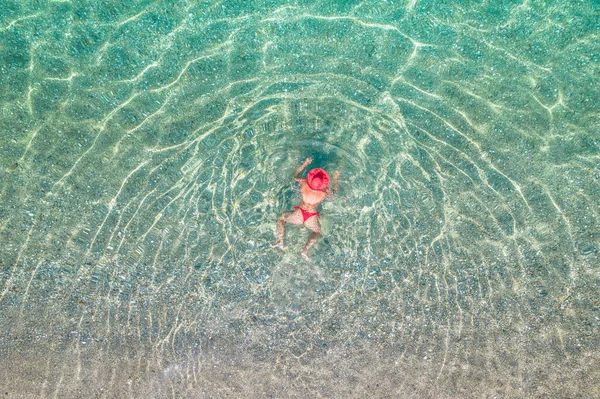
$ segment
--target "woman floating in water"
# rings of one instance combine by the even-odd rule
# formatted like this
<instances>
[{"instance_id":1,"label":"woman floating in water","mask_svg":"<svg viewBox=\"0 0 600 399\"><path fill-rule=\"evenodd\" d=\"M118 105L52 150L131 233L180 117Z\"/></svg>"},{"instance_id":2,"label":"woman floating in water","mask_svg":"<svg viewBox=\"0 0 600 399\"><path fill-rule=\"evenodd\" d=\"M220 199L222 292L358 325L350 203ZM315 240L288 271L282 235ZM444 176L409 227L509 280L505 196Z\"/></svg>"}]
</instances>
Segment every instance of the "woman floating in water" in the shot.
<instances>
[{"instance_id":1,"label":"woman floating in water","mask_svg":"<svg viewBox=\"0 0 600 399\"><path fill-rule=\"evenodd\" d=\"M293 211L284 212L278 219L277 224L277 228L279 236L279 241L271 246L283 249L284 245L285 223L298 224L303 224L312 232L302 252L303 258L310 262L311 260L308 256L308 250L314 244L321 233L321 230L319 221L320 215L317 211L318 205L326 198L336 193L338 189L339 171L334 172L333 190L328 189L330 180L329 176L325 170L318 168L313 169L309 171L306 179L300 178L299 174L312 162L312 158L307 158L301 166L294 172L294 179L300 184L302 196L302 202L299 206L295 206Z\"/></svg>"}]
</instances>

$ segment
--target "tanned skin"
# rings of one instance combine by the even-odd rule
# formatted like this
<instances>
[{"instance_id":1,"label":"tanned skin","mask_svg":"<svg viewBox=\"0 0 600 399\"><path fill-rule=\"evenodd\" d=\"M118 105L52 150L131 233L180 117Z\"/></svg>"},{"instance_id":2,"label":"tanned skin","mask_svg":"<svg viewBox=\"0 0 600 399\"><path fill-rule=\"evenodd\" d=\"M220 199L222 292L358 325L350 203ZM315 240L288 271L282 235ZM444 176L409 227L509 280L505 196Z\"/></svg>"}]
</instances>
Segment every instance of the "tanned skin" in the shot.
<instances>
[{"instance_id":1,"label":"tanned skin","mask_svg":"<svg viewBox=\"0 0 600 399\"><path fill-rule=\"evenodd\" d=\"M321 234L321 229L318 216L313 216L304 221L303 215L301 209L295 209L291 211L285 212L278 218L277 225L279 240L271 247L284 248L285 225L288 223L299 225L303 224L312 232L302 252L302 257L311 263L311 259L308 256L308 251ZM309 187L306 181L298 175L312 162L313 158L307 158L304 162L295 172L293 178L300 184L302 199L301 208L308 212L312 213L317 212L318 205L324 200L337 192L340 173L339 171L334 171L333 186L333 190L327 189L323 191L314 190Z\"/></svg>"}]
</instances>

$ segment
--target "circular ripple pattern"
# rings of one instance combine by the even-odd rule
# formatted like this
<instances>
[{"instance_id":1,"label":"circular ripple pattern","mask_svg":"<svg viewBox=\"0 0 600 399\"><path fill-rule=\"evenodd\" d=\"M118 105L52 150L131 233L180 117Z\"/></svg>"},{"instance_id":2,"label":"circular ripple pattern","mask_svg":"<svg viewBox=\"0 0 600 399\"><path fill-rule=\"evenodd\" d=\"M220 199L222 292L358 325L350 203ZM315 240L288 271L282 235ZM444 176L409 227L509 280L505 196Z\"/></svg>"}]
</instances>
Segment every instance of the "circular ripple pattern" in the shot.
<instances>
[{"instance_id":1,"label":"circular ripple pattern","mask_svg":"<svg viewBox=\"0 0 600 399\"><path fill-rule=\"evenodd\" d=\"M257 397L262 395L350 397L368 392L374 396L479 397L586 396L598 388L598 275L600 146L597 133L598 98L592 84L598 71L593 5L501 4L440 10L427 2L411 1L400 4L363 1L334 6L325 4L262 6L252 9L242 4L178 2L122 5L54 2L25 6L13 1L1 5L2 151L0 301L2 305L0 351L12 366L0 372L0 386L12 395L76 397L78 390L101 397L103 392L140 397L155 395ZM290 226L284 252L271 249L277 216L299 202L292 172L309 155L317 166L342 172L339 194L322 206L324 236L312 249L314 264L305 263L299 255L308 233Z\"/></svg>"}]
</instances>

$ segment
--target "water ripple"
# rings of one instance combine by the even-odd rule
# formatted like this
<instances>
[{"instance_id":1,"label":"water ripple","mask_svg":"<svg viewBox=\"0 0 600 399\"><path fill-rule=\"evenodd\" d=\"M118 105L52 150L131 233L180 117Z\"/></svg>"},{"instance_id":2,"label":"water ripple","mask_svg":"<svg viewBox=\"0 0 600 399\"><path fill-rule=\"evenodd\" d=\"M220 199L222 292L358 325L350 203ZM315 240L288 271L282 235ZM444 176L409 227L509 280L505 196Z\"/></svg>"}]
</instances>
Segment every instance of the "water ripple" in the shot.
<instances>
[{"instance_id":1,"label":"water ripple","mask_svg":"<svg viewBox=\"0 0 600 399\"><path fill-rule=\"evenodd\" d=\"M598 384L582 385L581 374L597 377L598 286L599 210L597 201L600 147L594 127L599 106L592 88L598 65L592 55L597 48L589 4L546 8L535 3L459 6L437 11L429 2L411 1L402 6L378 2L249 8L236 3L136 2L113 6L63 1L26 5L10 2L0 8L2 172L0 219L0 291L2 338L0 350L14 366L0 373L26 395L45 397L89 388L91 378L117 395L165 395L169 386L182 397L228 388L238 396L288 396L296 376L311 395L348 397L362 392L443 397L528 396L556 394L566 397L587 396ZM271 250L277 216L299 201L292 175L303 159L312 156L315 166L342 172L339 194L322 206L324 236L313 249L314 266L298 257L306 237L299 229L289 228L285 252ZM30 383L18 363L41 375ZM265 387L241 384L264 376Z\"/></svg>"}]
</instances>

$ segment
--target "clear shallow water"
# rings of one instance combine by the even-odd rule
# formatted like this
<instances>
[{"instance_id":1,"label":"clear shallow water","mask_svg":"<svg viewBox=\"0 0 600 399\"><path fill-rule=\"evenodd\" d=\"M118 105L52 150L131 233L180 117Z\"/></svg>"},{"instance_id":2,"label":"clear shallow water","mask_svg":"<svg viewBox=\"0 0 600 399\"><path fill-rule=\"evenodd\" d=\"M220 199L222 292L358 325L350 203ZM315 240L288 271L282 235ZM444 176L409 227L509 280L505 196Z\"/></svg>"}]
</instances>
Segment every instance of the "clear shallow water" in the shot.
<instances>
[{"instance_id":1,"label":"clear shallow water","mask_svg":"<svg viewBox=\"0 0 600 399\"><path fill-rule=\"evenodd\" d=\"M124 5L89 2L4 2L0 6L0 174L0 356L0 386L7 397L594 397L600 388L598 341L600 135L598 131L598 5L593 2L515 2L446 4L438 2L260 2L254 3L134 2ZM311 252L315 265L307 264L298 256L308 233L290 227L284 253L269 248L278 214L298 202L291 174L306 156L315 156L315 165L343 171L339 195L322 206L326 233Z\"/></svg>"}]
</instances>

